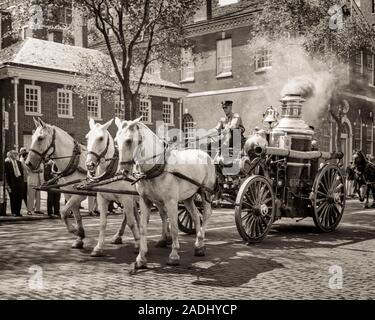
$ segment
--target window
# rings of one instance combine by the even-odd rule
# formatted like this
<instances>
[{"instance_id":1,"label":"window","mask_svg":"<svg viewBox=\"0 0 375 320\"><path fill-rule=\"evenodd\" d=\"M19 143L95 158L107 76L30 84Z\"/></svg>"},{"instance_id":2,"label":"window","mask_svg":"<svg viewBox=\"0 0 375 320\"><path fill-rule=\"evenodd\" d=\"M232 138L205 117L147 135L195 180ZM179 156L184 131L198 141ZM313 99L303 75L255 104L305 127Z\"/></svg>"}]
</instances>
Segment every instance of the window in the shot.
<instances>
[{"instance_id":1,"label":"window","mask_svg":"<svg viewBox=\"0 0 375 320\"><path fill-rule=\"evenodd\" d=\"M258 50L256 54L255 61L255 70L258 71L272 66L272 51L266 48L261 48L263 49Z\"/></svg>"},{"instance_id":2,"label":"window","mask_svg":"<svg viewBox=\"0 0 375 320\"><path fill-rule=\"evenodd\" d=\"M321 150L323 151L330 152L330 147L331 135L330 124L327 120L323 122L321 129Z\"/></svg>"},{"instance_id":3,"label":"window","mask_svg":"<svg viewBox=\"0 0 375 320\"><path fill-rule=\"evenodd\" d=\"M355 64L361 66L362 62L362 53L358 53L355 57Z\"/></svg>"},{"instance_id":4,"label":"window","mask_svg":"<svg viewBox=\"0 0 375 320\"><path fill-rule=\"evenodd\" d=\"M356 123L355 121L354 124L354 149L357 150L361 150L362 148L362 123L361 119L357 119Z\"/></svg>"},{"instance_id":5,"label":"window","mask_svg":"<svg viewBox=\"0 0 375 320\"><path fill-rule=\"evenodd\" d=\"M140 114L142 117L142 121L146 123L150 123L152 122L151 111L151 100L147 99L140 99Z\"/></svg>"},{"instance_id":6,"label":"window","mask_svg":"<svg viewBox=\"0 0 375 320\"><path fill-rule=\"evenodd\" d=\"M372 0L372 12L374 15L375 11L375 0Z\"/></svg>"},{"instance_id":7,"label":"window","mask_svg":"<svg viewBox=\"0 0 375 320\"><path fill-rule=\"evenodd\" d=\"M181 52L181 81L194 81L194 63L192 55L192 51L190 47L189 49L182 49Z\"/></svg>"},{"instance_id":8,"label":"window","mask_svg":"<svg viewBox=\"0 0 375 320\"><path fill-rule=\"evenodd\" d=\"M115 99L115 116L122 120L125 120L125 104L123 100L119 97Z\"/></svg>"},{"instance_id":9,"label":"window","mask_svg":"<svg viewBox=\"0 0 375 320\"><path fill-rule=\"evenodd\" d=\"M173 125L174 123L174 106L172 102L163 102L163 113L162 111L163 120L165 124Z\"/></svg>"},{"instance_id":10,"label":"window","mask_svg":"<svg viewBox=\"0 0 375 320\"><path fill-rule=\"evenodd\" d=\"M57 113L58 117L71 117L73 116L72 107L72 90L58 89L57 92Z\"/></svg>"},{"instance_id":11,"label":"window","mask_svg":"<svg viewBox=\"0 0 375 320\"><path fill-rule=\"evenodd\" d=\"M229 39L219 40L217 42L217 75L220 76L228 76L232 74L232 42L230 37Z\"/></svg>"},{"instance_id":12,"label":"window","mask_svg":"<svg viewBox=\"0 0 375 320\"><path fill-rule=\"evenodd\" d=\"M195 146L195 125L193 119L193 117L189 114L185 114L182 121L183 123L183 130L185 146L186 147L190 148L190 147L194 148Z\"/></svg>"},{"instance_id":13,"label":"window","mask_svg":"<svg viewBox=\"0 0 375 320\"><path fill-rule=\"evenodd\" d=\"M41 114L41 86L25 85L25 114L37 115Z\"/></svg>"},{"instance_id":14,"label":"window","mask_svg":"<svg viewBox=\"0 0 375 320\"><path fill-rule=\"evenodd\" d=\"M367 154L373 154L373 123L372 118L366 126L366 150Z\"/></svg>"},{"instance_id":15,"label":"window","mask_svg":"<svg viewBox=\"0 0 375 320\"><path fill-rule=\"evenodd\" d=\"M91 118L101 120L101 99L100 95L94 94L92 94L87 96L87 110L88 118Z\"/></svg>"},{"instance_id":16,"label":"window","mask_svg":"<svg viewBox=\"0 0 375 320\"><path fill-rule=\"evenodd\" d=\"M219 6L224 6L237 3L240 1L238 0L219 0Z\"/></svg>"},{"instance_id":17,"label":"window","mask_svg":"<svg viewBox=\"0 0 375 320\"><path fill-rule=\"evenodd\" d=\"M372 70L373 69L372 60L372 55L370 54L366 54L366 65L368 70Z\"/></svg>"},{"instance_id":18,"label":"window","mask_svg":"<svg viewBox=\"0 0 375 320\"><path fill-rule=\"evenodd\" d=\"M146 73L157 76L159 79L161 75L161 69L159 63L156 61L152 61L146 68Z\"/></svg>"}]
</instances>

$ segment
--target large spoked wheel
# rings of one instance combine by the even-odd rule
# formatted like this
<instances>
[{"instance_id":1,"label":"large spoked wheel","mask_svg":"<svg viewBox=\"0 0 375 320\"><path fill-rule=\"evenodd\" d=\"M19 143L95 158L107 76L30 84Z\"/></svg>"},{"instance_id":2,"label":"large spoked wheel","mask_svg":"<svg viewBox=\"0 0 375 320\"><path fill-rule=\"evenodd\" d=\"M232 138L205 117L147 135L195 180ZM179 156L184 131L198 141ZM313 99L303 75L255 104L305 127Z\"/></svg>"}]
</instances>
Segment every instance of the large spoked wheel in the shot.
<instances>
[{"instance_id":1,"label":"large spoked wheel","mask_svg":"<svg viewBox=\"0 0 375 320\"><path fill-rule=\"evenodd\" d=\"M194 234L196 233L196 229L195 224L189 212L185 207L183 203L181 203L179 207L178 216L178 226L179 230L187 234ZM199 194L195 194L194 202L201 215L203 211L203 207L201 197ZM202 223L202 218L201 221Z\"/></svg>"},{"instance_id":2,"label":"large spoked wheel","mask_svg":"<svg viewBox=\"0 0 375 320\"><path fill-rule=\"evenodd\" d=\"M244 240L250 243L260 242L268 233L275 218L276 208L274 194L270 183L264 176L253 175L245 180L241 186L236 200L235 215L235 221L239 233Z\"/></svg>"},{"instance_id":3,"label":"large spoked wheel","mask_svg":"<svg viewBox=\"0 0 375 320\"><path fill-rule=\"evenodd\" d=\"M314 182L312 200L314 223L318 229L324 232L330 232L336 229L342 217L345 206L345 180L340 170L336 165L328 164L321 169Z\"/></svg>"}]
</instances>

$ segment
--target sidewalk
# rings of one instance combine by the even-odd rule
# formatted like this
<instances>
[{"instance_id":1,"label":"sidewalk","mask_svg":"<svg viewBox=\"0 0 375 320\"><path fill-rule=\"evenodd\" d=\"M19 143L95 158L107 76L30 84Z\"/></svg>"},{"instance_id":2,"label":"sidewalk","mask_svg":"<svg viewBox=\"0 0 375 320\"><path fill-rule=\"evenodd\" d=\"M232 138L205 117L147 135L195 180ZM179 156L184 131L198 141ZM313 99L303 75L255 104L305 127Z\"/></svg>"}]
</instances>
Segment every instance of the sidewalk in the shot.
<instances>
[{"instance_id":1,"label":"sidewalk","mask_svg":"<svg viewBox=\"0 0 375 320\"><path fill-rule=\"evenodd\" d=\"M6 216L0 216L0 222L11 222L26 221L30 221L48 219L61 219L58 217L49 217L47 213L47 193L42 191L41 194L41 211L45 214L39 214L27 215L27 209L24 202L22 202L22 206L21 211L22 217L13 217L10 210L10 201L7 197L7 211ZM82 216L89 216L88 211L88 202L86 198L81 205L84 209L80 210ZM64 206L65 201L64 196L62 196L60 202L60 207Z\"/></svg>"}]
</instances>

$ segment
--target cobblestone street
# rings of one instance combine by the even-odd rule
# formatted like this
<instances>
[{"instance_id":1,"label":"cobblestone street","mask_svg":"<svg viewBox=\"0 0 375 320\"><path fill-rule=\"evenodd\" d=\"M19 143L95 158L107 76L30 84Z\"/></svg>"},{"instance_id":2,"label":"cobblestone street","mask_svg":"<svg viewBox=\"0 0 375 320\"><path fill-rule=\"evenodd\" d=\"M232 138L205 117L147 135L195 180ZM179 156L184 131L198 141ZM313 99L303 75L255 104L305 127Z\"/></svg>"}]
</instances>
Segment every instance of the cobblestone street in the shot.
<instances>
[{"instance_id":1,"label":"cobblestone street","mask_svg":"<svg viewBox=\"0 0 375 320\"><path fill-rule=\"evenodd\" d=\"M108 244L122 217L118 215L109 217L105 257L99 258L89 257L98 235L99 218L95 217L84 217L84 225L86 229L85 249L81 250L69 248L74 239L66 230L62 222L56 219L35 221L3 222L0 226L0 299L282 299L375 299L375 288L373 263L375 259L375 209L364 210L359 202L351 200L347 205L343 220L336 232L328 234L316 233L312 220L307 219L298 223L289 219L278 221L266 239L258 244L248 246L242 242L235 226L232 209L216 209L211 218L207 234L207 257L194 257L194 237L181 234L181 265L177 267L167 267L166 262L170 249L154 248L160 233L161 225L159 216L155 213L151 216L149 228L149 251L148 258L149 268L133 276L128 273L135 258L130 230L126 230L126 240L123 245ZM328 270L332 266L342 267L343 281L341 289L330 288L330 279L334 274ZM40 275L39 282L35 282L36 275Z\"/></svg>"}]
</instances>

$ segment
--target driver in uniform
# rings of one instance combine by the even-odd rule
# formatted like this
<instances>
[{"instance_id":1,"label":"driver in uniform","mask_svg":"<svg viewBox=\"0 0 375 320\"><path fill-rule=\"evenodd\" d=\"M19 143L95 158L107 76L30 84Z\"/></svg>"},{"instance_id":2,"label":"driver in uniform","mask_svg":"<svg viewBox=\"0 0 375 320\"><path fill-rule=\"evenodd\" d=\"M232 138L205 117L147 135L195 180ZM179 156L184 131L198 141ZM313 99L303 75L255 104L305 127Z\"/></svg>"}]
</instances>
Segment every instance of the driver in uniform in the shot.
<instances>
[{"instance_id":1,"label":"driver in uniform","mask_svg":"<svg viewBox=\"0 0 375 320\"><path fill-rule=\"evenodd\" d=\"M225 114L225 117L220 118L219 122L215 128L222 137L222 138L226 138L226 135L230 135L227 138L229 142L229 150L228 155L237 154L241 150L232 150L239 144L234 144L234 136L235 138L234 130L240 130L241 146L242 149L245 141L244 134L245 129L243 125L241 117L238 113L233 113L232 110L233 102L229 100L224 100L221 104L223 110ZM222 153L221 146L219 146L220 154Z\"/></svg>"}]
</instances>

